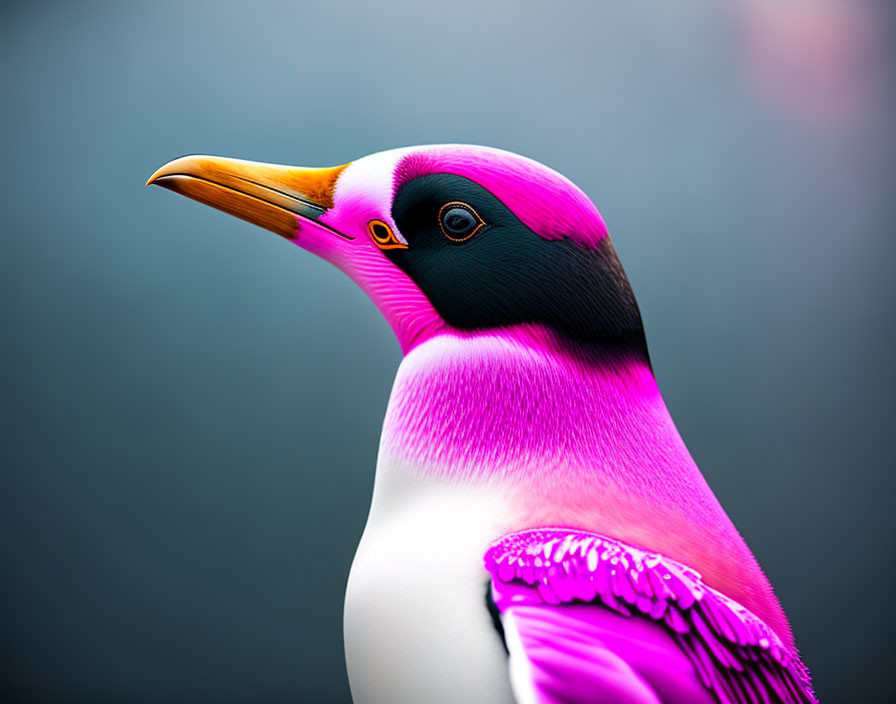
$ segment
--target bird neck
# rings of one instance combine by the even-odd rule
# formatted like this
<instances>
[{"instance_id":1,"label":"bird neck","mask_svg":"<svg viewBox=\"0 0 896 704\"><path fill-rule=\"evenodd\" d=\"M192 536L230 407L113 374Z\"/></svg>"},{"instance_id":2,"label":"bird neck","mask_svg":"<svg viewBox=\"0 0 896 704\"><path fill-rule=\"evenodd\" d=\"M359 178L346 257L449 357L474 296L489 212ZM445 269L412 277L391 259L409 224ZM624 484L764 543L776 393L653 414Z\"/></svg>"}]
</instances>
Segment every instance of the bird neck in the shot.
<instances>
[{"instance_id":1,"label":"bird neck","mask_svg":"<svg viewBox=\"0 0 896 704\"><path fill-rule=\"evenodd\" d=\"M409 352L399 368L384 425L381 452L427 475L466 481L492 480L530 485L567 477L581 487L582 479L637 485L649 483L676 467L688 474L697 470L669 416L645 355L636 349L616 349L579 346L537 327L522 327L484 334L440 334Z\"/></svg>"}]
</instances>

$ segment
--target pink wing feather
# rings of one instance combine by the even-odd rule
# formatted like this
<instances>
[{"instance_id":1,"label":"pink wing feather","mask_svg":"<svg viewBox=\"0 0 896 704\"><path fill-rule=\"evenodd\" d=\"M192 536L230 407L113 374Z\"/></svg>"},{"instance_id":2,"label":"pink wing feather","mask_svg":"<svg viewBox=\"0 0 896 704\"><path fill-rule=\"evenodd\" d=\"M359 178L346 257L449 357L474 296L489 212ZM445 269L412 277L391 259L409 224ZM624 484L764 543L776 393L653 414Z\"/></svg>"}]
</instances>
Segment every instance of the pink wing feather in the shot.
<instances>
[{"instance_id":1,"label":"pink wing feather","mask_svg":"<svg viewBox=\"0 0 896 704\"><path fill-rule=\"evenodd\" d=\"M485 554L486 567L493 577L491 595L500 615L511 660L511 679L520 704L547 703L701 704L715 701L725 704L807 704L816 702L807 672L794 649L787 647L770 627L743 606L704 584L699 573L670 559L603 536L564 528L516 532L494 543Z\"/></svg>"}]
</instances>

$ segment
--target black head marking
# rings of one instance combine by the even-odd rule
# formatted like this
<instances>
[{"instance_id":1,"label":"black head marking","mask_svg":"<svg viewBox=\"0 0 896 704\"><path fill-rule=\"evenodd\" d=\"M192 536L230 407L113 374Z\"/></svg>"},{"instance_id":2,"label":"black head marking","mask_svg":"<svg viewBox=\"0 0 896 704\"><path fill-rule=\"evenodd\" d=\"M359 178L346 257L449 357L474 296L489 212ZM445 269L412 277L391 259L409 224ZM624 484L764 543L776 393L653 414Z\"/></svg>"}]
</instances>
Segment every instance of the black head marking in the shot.
<instances>
[{"instance_id":1,"label":"black head marking","mask_svg":"<svg viewBox=\"0 0 896 704\"><path fill-rule=\"evenodd\" d=\"M495 328L523 323L543 324L577 342L640 350L646 353L640 315L632 290L609 239L602 240L596 248L585 248L570 240L546 240L529 229L494 195L468 178L451 174L427 174L402 185L394 200L392 215L409 248L386 251L386 255L413 279L447 323L463 330ZM445 216L453 208L466 208L481 220L471 237L466 234L474 224L455 211L447 234ZM460 235L452 238L452 226Z\"/></svg>"}]
</instances>

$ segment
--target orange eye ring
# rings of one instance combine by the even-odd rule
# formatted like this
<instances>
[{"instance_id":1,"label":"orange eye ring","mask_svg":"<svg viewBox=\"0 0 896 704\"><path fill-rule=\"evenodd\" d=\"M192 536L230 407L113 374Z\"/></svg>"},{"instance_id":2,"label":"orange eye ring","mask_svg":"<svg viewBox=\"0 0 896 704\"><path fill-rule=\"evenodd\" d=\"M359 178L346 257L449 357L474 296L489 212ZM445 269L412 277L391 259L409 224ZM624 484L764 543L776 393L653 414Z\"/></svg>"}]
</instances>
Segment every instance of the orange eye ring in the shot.
<instances>
[{"instance_id":1,"label":"orange eye ring","mask_svg":"<svg viewBox=\"0 0 896 704\"><path fill-rule=\"evenodd\" d=\"M377 247L382 250L395 249L407 249L407 245L399 241L388 224L381 220L377 219L373 219L368 222L368 229L373 240Z\"/></svg>"},{"instance_id":2,"label":"orange eye ring","mask_svg":"<svg viewBox=\"0 0 896 704\"><path fill-rule=\"evenodd\" d=\"M441 229L446 238L456 243L461 243L470 239L480 231L485 226L485 222L472 206L460 201L453 201L445 204L440 208L438 216L440 229ZM450 233L446 228L444 220L444 216L450 211L455 208L463 210L470 214L476 219L477 223L470 232L459 237L454 233Z\"/></svg>"}]
</instances>

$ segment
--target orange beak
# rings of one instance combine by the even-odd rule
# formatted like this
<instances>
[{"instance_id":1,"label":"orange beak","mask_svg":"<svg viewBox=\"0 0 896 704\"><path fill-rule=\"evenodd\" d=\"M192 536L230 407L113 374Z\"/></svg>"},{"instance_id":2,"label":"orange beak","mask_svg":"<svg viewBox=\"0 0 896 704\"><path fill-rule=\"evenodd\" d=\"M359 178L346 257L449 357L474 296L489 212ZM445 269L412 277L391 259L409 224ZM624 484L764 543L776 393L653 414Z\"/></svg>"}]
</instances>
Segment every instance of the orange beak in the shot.
<instances>
[{"instance_id":1,"label":"orange beak","mask_svg":"<svg viewBox=\"0 0 896 704\"><path fill-rule=\"evenodd\" d=\"M333 206L333 194L338 177L348 164L330 168L306 168L276 165L219 157L195 155L178 158L164 165L151 176L146 185L159 185L270 230L288 239L296 239L302 218L316 220Z\"/></svg>"}]
</instances>

